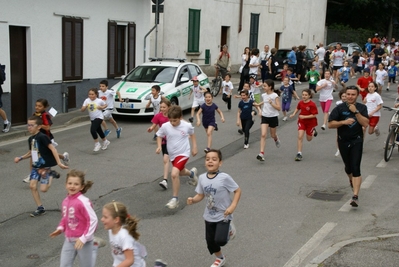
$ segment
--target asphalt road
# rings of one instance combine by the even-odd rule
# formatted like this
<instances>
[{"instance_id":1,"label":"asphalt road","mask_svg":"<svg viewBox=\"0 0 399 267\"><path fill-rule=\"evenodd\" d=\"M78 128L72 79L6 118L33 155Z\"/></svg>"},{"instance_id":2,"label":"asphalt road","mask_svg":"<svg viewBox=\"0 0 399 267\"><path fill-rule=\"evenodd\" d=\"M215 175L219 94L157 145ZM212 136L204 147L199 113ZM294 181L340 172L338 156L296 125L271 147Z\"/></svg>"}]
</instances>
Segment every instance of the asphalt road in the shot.
<instances>
[{"instance_id":1,"label":"asphalt road","mask_svg":"<svg viewBox=\"0 0 399 267\"><path fill-rule=\"evenodd\" d=\"M303 162L295 162L297 130L296 120L281 121L277 132L283 145L278 149L269 137L266 142L265 163L255 159L259 151L259 117L252 129L249 149L243 150L243 136L239 135L235 125L238 100L233 102L233 110L229 112L219 96L215 100L225 115L226 121L223 125L217 115L220 130L214 133L213 147L223 149L224 161L221 170L231 174L242 189L242 197L235 213L237 237L223 248L229 267L256 266L307 266L309 262L334 244L348 239L397 233L397 204L399 200L396 193L398 188L397 169L398 153L386 164L381 163L390 113L384 110L380 122L381 136L366 136L362 168L363 179L368 182L359 194L360 208L354 209L349 207L351 192L341 159L336 157L335 130L319 131L319 135L310 143L304 141ZM116 139L114 130L109 139L111 143L107 150L94 153L88 122L73 125L55 134L59 152L68 151L71 156L71 167L86 171L88 180L94 180L94 187L86 194L93 202L98 216L101 217L101 207L109 201L116 200L124 202L131 213L141 218L139 231L142 235L140 241L145 244L149 253L147 265L151 266L155 259L162 258L172 266L210 266L215 258L207 252L204 236L204 224L202 215L205 203L188 206L184 205L186 197L194 195L194 188L186 184L187 178L181 178L180 208L172 212L164 207L171 196L171 190L164 191L158 186L162 173L162 160L160 155L155 154L155 143L147 132L148 120L118 119L123 130L121 139ZM30 218L29 214L35 207L28 186L21 181L28 173L28 160L15 165L13 158L22 154L29 148L25 138L0 143L1 188L0 229L0 266L38 266L49 267L58 266L63 237L49 238L49 234L56 228L60 218L59 206L66 194L64 183L66 171L62 171L63 177L55 181L48 193L41 195L48 213L40 218ZM200 173L205 171L203 149L206 143L206 136L202 127L196 127L199 154L189 160L188 167L197 167ZM342 198L337 201L315 200L307 196L314 190L324 193L343 193ZM111 266L112 260L108 246L100 249L96 267ZM397 93L384 91L382 95L386 105L392 105ZM96 235L107 240L107 235L100 222ZM323 115L318 114L320 127ZM293 109L297 102L293 100ZM304 83L297 90L304 88Z\"/></svg>"}]
</instances>

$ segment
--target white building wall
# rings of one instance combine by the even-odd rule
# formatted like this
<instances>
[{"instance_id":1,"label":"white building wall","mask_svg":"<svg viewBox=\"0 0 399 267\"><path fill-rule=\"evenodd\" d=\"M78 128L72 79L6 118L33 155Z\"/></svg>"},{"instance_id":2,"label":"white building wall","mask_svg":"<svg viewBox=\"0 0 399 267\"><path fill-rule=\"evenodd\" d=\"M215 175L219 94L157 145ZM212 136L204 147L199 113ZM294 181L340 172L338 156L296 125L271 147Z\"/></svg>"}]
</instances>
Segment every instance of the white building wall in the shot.
<instances>
[{"instance_id":1,"label":"white building wall","mask_svg":"<svg viewBox=\"0 0 399 267\"><path fill-rule=\"evenodd\" d=\"M276 45L275 34L280 32L279 48L288 48L294 45L305 45L312 48L318 43L323 41L324 35L327 0L243 0L242 29L239 33L239 12L240 0L208 0L204 1L190 0L175 0L164 2L165 13L161 15L158 36L158 57L178 57L185 58L204 65L204 61L197 61L198 58L204 58L205 49L211 49L211 61L212 65L220 50L221 26L230 26L228 37L229 52L232 56L233 64L240 64L240 57L245 47L249 45L250 21L251 13L260 14L259 22L258 47L261 51L266 43L272 48ZM186 56L187 44L188 20L188 8L201 9L201 21L200 50L202 54L198 56ZM155 36L151 33L152 48L154 48ZM153 23L153 14L150 21ZM152 52L149 56L155 56Z\"/></svg>"},{"instance_id":2,"label":"white building wall","mask_svg":"<svg viewBox=\"0 0 399 267\"><path fill-rule=\"evenodd\" d=\"M136 23L136 65L142 63L143 39L150 27L150 0L144 0L71 0L67 1L57 0L42 0L38 1L22 0L0 0L1 7L0 12L0 41L3 45L0 51L0 63L7 65L7 76L9 77L9 39L8 26L21 26L28 27L27 41L28 59L28 84L47 84L62 80L62 15L83 17L84 44L83 59L83 79L102 78L107 77L107 24L109 19L124 22L132 21ZM3 87L4 91L9 91L9 78Z\"/></svg>"}]
</instances>

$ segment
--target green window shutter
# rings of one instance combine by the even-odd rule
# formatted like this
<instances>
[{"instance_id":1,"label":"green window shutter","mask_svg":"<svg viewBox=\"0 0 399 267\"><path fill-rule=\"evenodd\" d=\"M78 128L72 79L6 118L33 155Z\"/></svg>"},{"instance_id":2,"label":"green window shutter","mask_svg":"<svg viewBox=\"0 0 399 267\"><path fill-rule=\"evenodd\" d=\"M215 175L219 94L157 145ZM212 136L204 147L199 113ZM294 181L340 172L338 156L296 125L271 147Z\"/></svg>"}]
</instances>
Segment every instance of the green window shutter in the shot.
<instances>
[{"instance_id":1,"label":"green window shutter","mask_svg":"<svg viewBox=\"0 0 399 267\"><path fill-rule=\"evenodd\" d=\"M199 52L199 48L200 28L200 20L201 10L191 9L189 9L189 15L188 36L188 47L187 51L190 52Z\"/></svg>"},{"instance_id":2,"label":"green window shutter","mask_svg":"<svg viewBox=\"0 0 399 267\"><path fill-rule=\"evenodd\" d=\"M258 41L259 23L259 18L260 14L257 14L251 13L250 28L250 33L249 46L252 50L252 48L257 48L258 46Z\"/></svg>"}]
</instances>

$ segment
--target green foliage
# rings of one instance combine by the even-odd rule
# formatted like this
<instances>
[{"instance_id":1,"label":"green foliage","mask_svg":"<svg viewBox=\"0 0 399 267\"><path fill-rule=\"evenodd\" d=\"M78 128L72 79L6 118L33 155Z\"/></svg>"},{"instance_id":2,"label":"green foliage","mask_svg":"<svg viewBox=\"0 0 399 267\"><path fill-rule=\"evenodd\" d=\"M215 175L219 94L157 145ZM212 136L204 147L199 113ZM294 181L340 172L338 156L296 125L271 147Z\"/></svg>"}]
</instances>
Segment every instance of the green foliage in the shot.
<instances>
[{"instance_id":1,"label":"green foliage","mask_svg":"<svg viewBox=\"0 0 399 267\"><path fill-rule=\"evenodd\" d=\"M338 41L341 42L354 42L358 43L362 48L366 42L368 38L372 38L374 36L374 32L372 30L360 28L354 29L347 25L337 24L333 24L328 27L327 38L327 44ZM366 1L368 0L363 0Z\"/></svg>"}]
</instances>

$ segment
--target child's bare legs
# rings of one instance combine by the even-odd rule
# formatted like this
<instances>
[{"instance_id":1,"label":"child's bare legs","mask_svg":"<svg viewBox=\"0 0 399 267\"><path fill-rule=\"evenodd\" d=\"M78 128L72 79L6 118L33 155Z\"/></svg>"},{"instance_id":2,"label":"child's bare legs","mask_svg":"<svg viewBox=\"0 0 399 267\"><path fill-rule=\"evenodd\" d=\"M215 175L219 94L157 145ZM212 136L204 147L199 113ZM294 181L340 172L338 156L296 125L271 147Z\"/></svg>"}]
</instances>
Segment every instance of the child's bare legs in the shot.
<instances>
[{"instance_id":1,"label":"child's bare legs","mask_svg":"<svg viewBox=\"0 0 399 267\"><path fill-rule=\"evenodd\" d=\"M7 121L7 117L5 112L1 107L0 109L0 117L1 117L3 121Z\"/></svg>"},{"instance_id":2,"label":"child's bare legs","mask_svg":"<svg viewBox=\"0 0 399 267\"><path fill-rule=\"evenodd\" d=\"M267 135L267 131L269 126L269 124L261 124L261 131L260 148L260 153L263 154L264 154L264 150L266 142Z\"/></svg>"},{"instance_id":3,"label":"child's bare legs","mask_svg":"<svg viewBox=\"0 0 399 267\"><path fill-rule=\"evenodd\" d=\"M191 116L193 119L195 111L196 107L192 107L191 110Z\"/></svg>"},{"instance_id":4,"label":"child's bare legs","mask_svg":"<svg viewBox=\"0 0 399 267\"><path fill-rule=\"evenodd\" d=\"M166 180L168 179L169 167L169 163L170 161L169 156L168 154L164 154L163 157L164 173L163 171L164 179Z\"/></svg>"},{"instance_id":5,"label":"child's bare legs","mask_svg":"<svg viewBox=\"0 0 399 267\"><path fill-rule=\"evenodd\" d=\"M209 127L205 129L207 136L207 148L211 148L212 142L212 133L214 129L214 127L212 126L207 126Z\"/></svg>"},{"instance_id":6,"label":"child's bare legs","mask_svg":"<svg viewBox=\"0 0 399 267\"><path fill-rule=\"evenodd\" d=\"M375 127L371 126L370 127L369 125L368 130L369 135L371 135L375 133Z\"/></svg>"},{"instance_id":7,"label":"child's bare legs","mask_svg":"<svg viewBox=\"0 0 399 267\"><path fill-rule=\"evenodd\" d=\"M184 168L184 169L180 171L178 168L174 167L172 167L171 175L172 181L173 193L173 197L178 197L180 186L180 181L179 177L182 176L190 176L191 174L191 173L188 169Z\"/></svg>"},{"instance_id":8,"label":"child's bare legs","mask_svg":"<svg viewBox=\"0 0 399 267\"><path fill-rule=\"evenodd\" d=\"M119 127L118 126L115 120L111 117L109 120L112 125L113 125L116 130L118 130ZM105 121L102 122L105 123Z\"/></svg>"},{"instance_id":9,"label":"child's bare legs","mask_svg":"<svg viewBox=\"0 0 399 267\"><path fill-rule=\"evenodd\" d=\"M304 130L299 130L298 133L298 137L297 144L298 152L302 152L303 143L303 139L305 132Z\"/></svg>"},{"instance_id":10,"label":"child's bare legs","mask_svg":"<svg viewBox=\"0 0 399 267\"><path fill-rule=\"evenodd\" d=\"M273 127L275 128L270 128L270 134L272 138L276 141L278 138L277 134L276 133L277 127Z\"/></svg>"},{"instance_id":11,"label":"child's bare legs","mask_svg":"<svg viewBox=\"0 0 399 267\"><path fill-rule=\"evenodd\" d=\"M323 125L326 125L328 120L329 114L328 112L324 112L323 117L324 115L323 120Z\"/></svg>"},{"instance_id":12,"label":"child's bare legs","mask_svg":"<svg viewBox=\"0 0 399 267\"><path fill-rule=\"evenodd\" d=\"M382 85L378 83L378 94L382 95L381 94L382 90Z\"/></svg>"}]
</instances>

